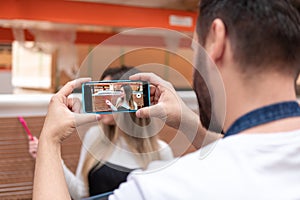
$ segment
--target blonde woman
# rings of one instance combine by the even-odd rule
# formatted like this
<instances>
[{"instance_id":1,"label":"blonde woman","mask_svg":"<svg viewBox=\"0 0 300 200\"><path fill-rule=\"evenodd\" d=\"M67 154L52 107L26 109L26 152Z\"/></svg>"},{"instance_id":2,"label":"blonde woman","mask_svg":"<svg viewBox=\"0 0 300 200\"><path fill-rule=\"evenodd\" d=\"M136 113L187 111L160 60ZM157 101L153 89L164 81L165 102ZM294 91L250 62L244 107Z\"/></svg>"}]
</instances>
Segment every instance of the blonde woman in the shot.
<instances>
[{"instance_id":1,"label":"blonde woman","mask_svg":"<svg viewBox=\"0 0 300 200\"><path fill-rule=\"evenodd\" d=\"M132 88L127 84L123 84L120 89L121 93L121 97L117 99L116 106L118 109L119 110L137 110L137 106L136 102L134 102L131 93L132 95Z\"/></svg>"},{"instance_id":2,"label":"blonde woman","mask_svg":"<svg viewBox=\"0 0 300 200\"><path fill-rule=\"evenodd\" d=\"M136 118L134 113L122 113L114 115L102 115L101 124L92 127L86 132L83 141L79 160L75 175L64 165L63 166L66 180L70 194L73 199L80 199L84 197L92 196L111 191L119 187L120 184L125 181L129 173L136 169L144 169L151 161L158 160L171 160L173 157L172 151L165 142L159 140L156 134L151 133L153 122L151 123L149 119L140 119ZM103 80L109 80L128 79L128 77L138 71L133 68L122 66L123 67L109 69L104 72L101 78ZM35 157L38 140L35 138L34 142L30 142L29 151L33 157Z\"/></svg>"}]
</instances>

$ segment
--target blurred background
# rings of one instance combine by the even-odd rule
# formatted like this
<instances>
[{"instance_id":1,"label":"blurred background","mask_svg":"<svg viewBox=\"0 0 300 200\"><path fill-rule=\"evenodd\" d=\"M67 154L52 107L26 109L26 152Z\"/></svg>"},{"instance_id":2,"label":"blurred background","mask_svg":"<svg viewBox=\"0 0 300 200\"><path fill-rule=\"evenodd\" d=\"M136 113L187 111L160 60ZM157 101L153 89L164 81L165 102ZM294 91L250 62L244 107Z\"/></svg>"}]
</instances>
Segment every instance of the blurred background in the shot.
<instances>
[{"instance_id":1,"label":"blurred background","mask_svg":"<svg viewBox=\"0 0 300 200\"><path fill-rule=\"evenodd\" d=\"M18 119L19 115L23 117L29 129L34 136L39 137L50 98L58 89L68 81L78 77L89 76L98 81L102 71L107 67L114 67L122 65L139 66L139 70L154 72L174 84L180 95L189 106L197 113L198 105L191 85L193 69L192 64L193 51L191 45L197 12L198 0L99 0L91 1L9 0L0 2L0 165L0 199L32 199L32 185L35 160L28 154L28 137L24 128ZM176 157L195 150L189 141L180 133L166 126L159 133L163 140L169 143ZM84 131L78 131L63 144L62 151L62 156L66 165L74 172L77 166L78 159L81 146L81 139L84 135ZM91 53L100 42L99 53ZM81 97L80 93L76 96Z\"/></svg>"},{"instance_id":2,"label":"blurred background","mask_svg":"<svg viewBox=\"0 0 300 200\"><path fill-rule=\"evenodd\" d=\"M28 127L34 136L39 136L47 110L47 106L52 95L63 85L68 81L78 77L88 76L97 81L106 67L114 67L122 65L135 66L141 66L139 69L156 73L173 84L180 95L192 110L198 112L198 107L194 92L192 91L193 55L191 44L197 16L198 0L92 0L88 1L80 0L67 1L59 0L8 0L0 2L0 166L0 199L31 199L34 168L34 161L28 153L28 138L24 129L18 119L19 116L23 116L27 123ZM191 144L183 135L168 127L164 127L160 135L163 140L169 143L176 157L195 150ZM65 164L74 172L76 168L81 144L82 133L77 133L70 138L63 144L62 153ZM100 42L99 54L91 53ZM297 86L297 93L300 94L300 80L298 77Z\"/></svg>"},{"instance_id":3,"label":"blurred background","mask_svg":"<svg viewBox=\"0 0 300 200\"><path fill-rule=\"evenodd\" d=\"M178 31L192 38L194 30L198 0L156 0L150 1L128 0L124 1L120 0L72 1L37 1L33 0L25 1L13 0L1 3L0 14L0 77L1 83L0 90L1 94L44 92L54 92L67 81L74 78L84 60L96 45L115 35L134 28L154 27ZM120 56L110 64L111 67L123 65L135 66L147 63L159 63L175 69L191 83L192 69L188 62L192 62L192 52L190 46L190 42L175 36L165 34L157 30L139 32L134 35L126 35L117 41L105 45L105 51L108 55L113 53ZM166 67L155 72L174 83L178 89L186 89L190 88L189 84L174 80L171 70ZM128 48L134 47L139 48L143 46L150 44L163 50L152 49L136 51L124 54ZM104 66L92 66L87 66L82 76L92 76L96 70ZM175 52L181 52L186 58L181 58L165 50L165 46Z\"/></svg>"}]
</instances>

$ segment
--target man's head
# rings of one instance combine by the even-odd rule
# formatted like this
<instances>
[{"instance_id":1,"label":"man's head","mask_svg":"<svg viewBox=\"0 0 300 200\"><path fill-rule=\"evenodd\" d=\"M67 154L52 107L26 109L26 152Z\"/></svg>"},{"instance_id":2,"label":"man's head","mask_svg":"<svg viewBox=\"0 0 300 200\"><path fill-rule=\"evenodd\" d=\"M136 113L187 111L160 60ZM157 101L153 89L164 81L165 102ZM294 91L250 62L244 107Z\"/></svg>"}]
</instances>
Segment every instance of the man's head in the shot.
<instances>
[{"instance_id":1,"label":"man's head","mask_svg":"<svg viewBox=\"0 0 300 200\"><path fill-rule=\"evenodd\" d=\"M300 0L291 0L291 1L293 5L298 11L299 14L300 12Z\"/></svg>"},{"instance_id":2,"label":"man's head","mask_svg":"<svg viewBox=\"0 0 300 200\"><path fill-rule=\"evenodd\" d=\"M300 19L299 14L296 9L292 6L288 0L201 0L200 5L199 15L197 23L197 37L200 44L204 46L212 60L222 69L222 65L226 62L236 67L235 70L239 73L248 78L256 77L258 73L267 73L276 71L278 73L295 78L300 69ZM214 127L220 127L217 122L208 120L218 115L210 110L212 104L210 96L208 92L211 82L205 82L209 85L206 86L203 79L198 72L194 72L194 86L198 98L202 123L208 128L209 122L217 125ZM225 79L233 78L227 72ZM195 59L203 60L203 56L199 56ZM201 74L207 75L200 70ZM202 66L196 66L201 68Z\"/></svg>"},{"instance_id":3,"label":"man's head","mask_svg":"<svg viewBox=\"0 0 300 200\"><path fill-rule=\"evenodd\" d=\"M284 68L275 69L283 73L294 74L299 71L300 51L300 18L298 12L288 0L201 0L200 8L200 12L197 24L197 32L200 43L205 46L206 41L209 36L214 20L219 19L222 21L225 27L225 35L229 40L232 48L234 61L236 61L240 67L241 72L258 72L272 70L271 68L268 69L265 67L280 66L284 65Z\"/></svg>"}]
</instances>

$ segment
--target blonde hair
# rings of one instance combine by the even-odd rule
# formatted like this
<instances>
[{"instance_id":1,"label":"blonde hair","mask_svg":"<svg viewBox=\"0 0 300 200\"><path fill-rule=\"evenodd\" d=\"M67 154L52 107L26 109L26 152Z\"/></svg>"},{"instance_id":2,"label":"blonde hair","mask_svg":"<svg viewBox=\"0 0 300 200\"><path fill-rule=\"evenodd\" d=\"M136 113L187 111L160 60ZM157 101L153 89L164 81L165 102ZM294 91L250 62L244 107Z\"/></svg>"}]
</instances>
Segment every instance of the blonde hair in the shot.
<instances>
[{"instance_id":1,"label":"blonde hair","mask_svg":"<svg viewBox=\"0 0 300 200\"><path fill-rule=\"evenodd\" d=\"M124 138L129 150L133 153L137 163L139 164L142 169L145 169L151 161L160 160L158 137L156 134L154 136L150 136L149 129L147 126L150 122L150 119L140 119L135 117L135 113L122 113L117 117L119 122L125 122L131 132L130 135L126 133L118 127L114 125L105 125L101 123L100 127L102 128L103 134L105 137L100 137L94 141L88 149L88 153L84 162L82 172L86 185L88 185L88 176L90 171L96 164L98 169L104 164L114 150L114 147L121 136ZM133 123L126 123L128 120L128 116L131 118Z\"/></svg>"}]
</instances>

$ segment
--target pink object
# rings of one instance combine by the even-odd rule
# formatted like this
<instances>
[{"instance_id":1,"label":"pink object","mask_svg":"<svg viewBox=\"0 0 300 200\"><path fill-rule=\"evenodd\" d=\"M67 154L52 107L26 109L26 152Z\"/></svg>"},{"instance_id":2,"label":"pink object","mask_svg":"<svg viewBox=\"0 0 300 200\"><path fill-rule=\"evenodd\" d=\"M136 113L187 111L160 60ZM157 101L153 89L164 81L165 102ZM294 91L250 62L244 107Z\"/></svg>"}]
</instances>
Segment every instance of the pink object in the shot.
<instances>
[{"instance_id":1,"label":"pink object","mask_svg":"<svg viewBox=\"0 0 300 200\"><path fill-rule=\"evenodd\" d=\"M105 100L106 104L110 106L111 104L112 103L108 100Z\"/></svg>"},{"instance_id":2,"label":"pink object","mask_svg":"<svg viewBox=\"0 0 300 200\"><path fill-rule=\"evenodd\" d=\"M30 131L28 127L26 122L23 117L19 116L18 118L20 122L23 126L27 134L31 141L35 140L34 139L33 136Z\"/></svg>"}]
</instances>

